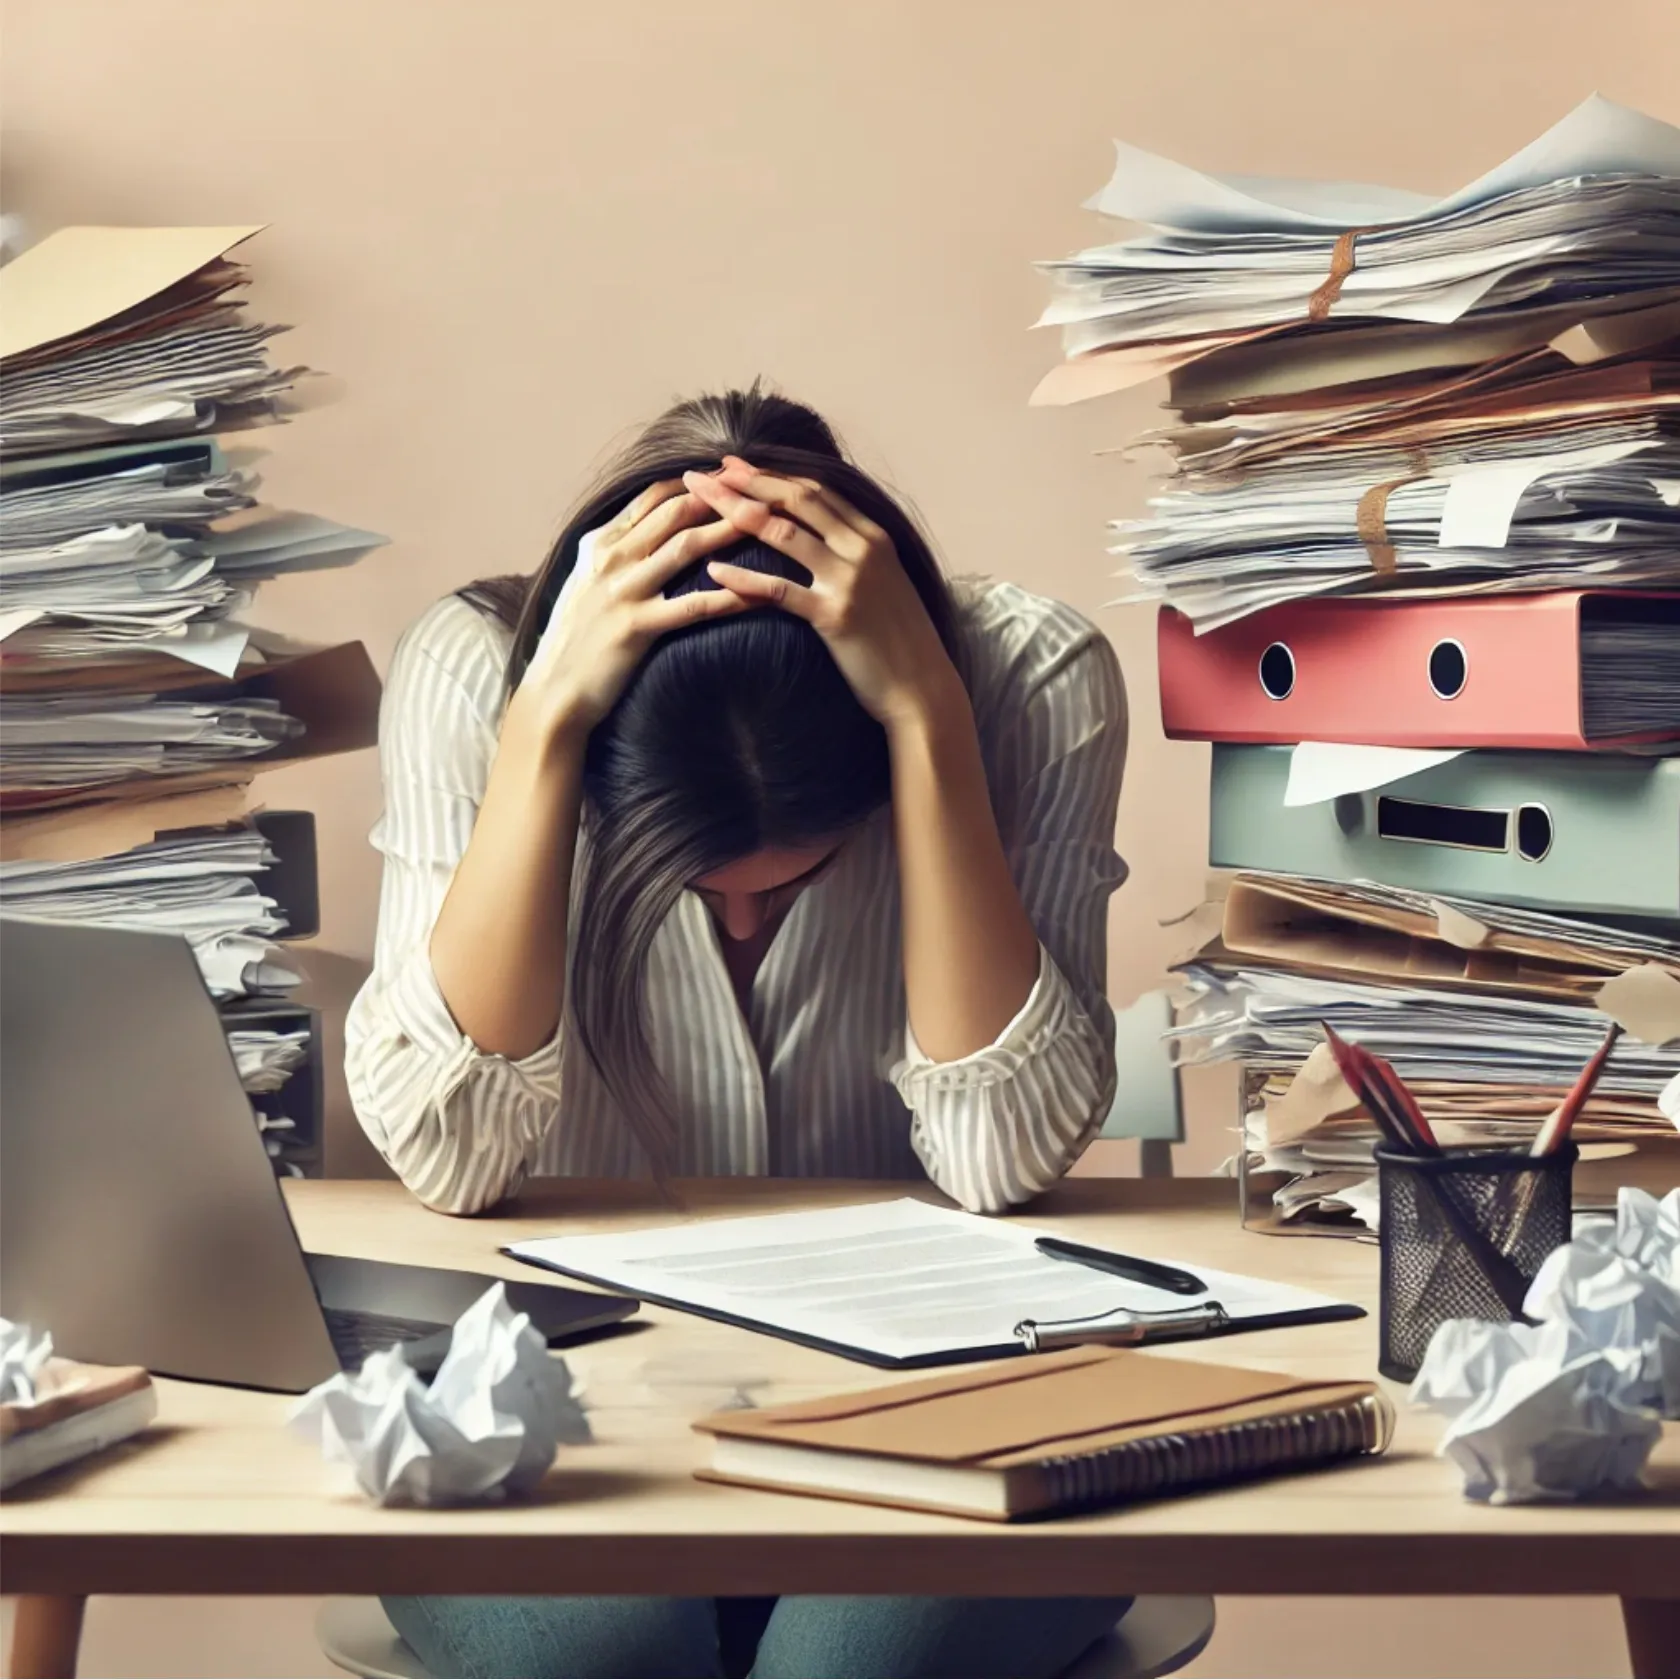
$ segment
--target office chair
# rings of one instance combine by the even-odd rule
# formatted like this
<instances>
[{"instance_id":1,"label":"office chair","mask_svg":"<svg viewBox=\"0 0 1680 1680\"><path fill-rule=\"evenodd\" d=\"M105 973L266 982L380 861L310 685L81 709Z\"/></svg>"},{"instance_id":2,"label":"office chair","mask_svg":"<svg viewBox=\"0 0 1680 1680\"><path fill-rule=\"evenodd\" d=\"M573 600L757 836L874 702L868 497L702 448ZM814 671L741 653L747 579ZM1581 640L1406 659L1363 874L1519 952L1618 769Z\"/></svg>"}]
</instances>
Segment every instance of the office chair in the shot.
<instances>
[{"instance_id":1,"label":"office chair","mask_svg":"<svg viewBox=\"0 0 1680 1680\"><path fill-rule=\"evenodd\" d=\"M1210 1596L1140 1596L1114 1630L1087 1650L1064 1674L1083 1680L1141 1680L1171 1674L1188 1665L1206 1648L1215 1627L1215 1605ZM432 1680L430 1675L390 1623L376 1597L335 1597L326 1600L316 1618L316 1636L326 1659L349 1674L383 1680Z\"/></svg>"}]
</instances>

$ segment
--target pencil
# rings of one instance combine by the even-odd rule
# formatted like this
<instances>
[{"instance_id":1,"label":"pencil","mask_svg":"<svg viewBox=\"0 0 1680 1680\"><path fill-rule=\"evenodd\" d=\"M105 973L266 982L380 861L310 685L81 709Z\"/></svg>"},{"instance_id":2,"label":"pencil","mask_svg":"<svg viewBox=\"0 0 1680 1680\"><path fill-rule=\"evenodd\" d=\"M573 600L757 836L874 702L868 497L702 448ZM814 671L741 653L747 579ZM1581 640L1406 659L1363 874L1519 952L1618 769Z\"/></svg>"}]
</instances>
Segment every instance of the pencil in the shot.
<instances>
[{"instance_id":1,"label":"pencil","mask_svg":"<svg viewBox=\"0 0 1680 1680\"><path fill-rule=\"evenodd\" d=\"M1536 1157L1550 1154L1563 1147L1577 1118L1582 1111L1622 1030L1619 1024L1612 1021L1601 1044L1585 1066L1560 1106L1542 1125L1531 1146L1530 1155Z\"/></svg>"},{"instance_id":2,"label":"pencil","mask_svg":"<svg viewBox=\"0 0 1680 1680\"><path fill-rule=\"evenodd\" d=\"M1439 1146L1430 1127L1409 1090L1388 1061L1342 1039L1327 1023L1320 1023L1342 1076L1393 1147L1420 1154L1439 1153Z\"/></svg>"}]
</instances>

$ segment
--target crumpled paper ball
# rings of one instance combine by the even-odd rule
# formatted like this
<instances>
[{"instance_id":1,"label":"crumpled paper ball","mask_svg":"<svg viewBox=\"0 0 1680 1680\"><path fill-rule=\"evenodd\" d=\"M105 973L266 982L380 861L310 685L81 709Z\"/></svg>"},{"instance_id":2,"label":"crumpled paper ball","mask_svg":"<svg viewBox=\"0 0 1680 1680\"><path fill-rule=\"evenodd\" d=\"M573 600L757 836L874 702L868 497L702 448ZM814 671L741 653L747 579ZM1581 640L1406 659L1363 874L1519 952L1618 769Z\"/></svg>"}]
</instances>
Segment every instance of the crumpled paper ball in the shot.
<instances>
[{"instance_id":1,"label":"crumpled paper ball","mask_svg":"<svg viewBox=\"0 0 1680 1680\"><path fill-rule=\"evenodd\" d=\"M1680 1189L1673 1190L1660 1200L1648 1193L1634 1187L1621 1187L1611 1245L1617 1253L1647 1271L1653 1273L1676 1290L1680 1290Z\"/></svg>"},{"instance_id":2,"label":"crumpled paper ball","mask_svg":"<svg viewBox=\"0 0 1680 1680\"><path fill-rule=\"evenodd\" d=\"M1468 1497L1501 1503L1589 1497L1634 1489L1667 1415L1680 1413L1680 1190L1658 1201L1645 1192L1623 1187L1615 1221L1595 1224L1548 1256L1525 1298L1524 1309L1536 1324L1500 1324L1471 1320L1449 1320L1436 1332L1411 1391L1411 1401L1448 1419L1438 1452L1460 1464Z\"/></svg>"},{"instance_id":3,"label":"crumpled paper ball","mask_svg":"<svg viewBox=\"0 0 1680 1680\"><path fill-rule=\"evenodd\" d=\"M328 1461L348 1467L362 1493L382 1505L438 1506L497 1500L531 1491L550 1468L560 1444L587 1443L592 1433L565 1360L549 1356L545 1342L524 1313L513 1312L499 1283L470 1307L455 1324L449 1350L429 1388L395 1347L372 1354L357 1373L340 1373L306 1394L287 1420L299 1433L318 1441Z\"/></svg>"},{"instance_id":4,"label":"crumpled paper ball","mask_svg":"<svg viewBox=\"0 0 1680 1680\"><path fill-rule=\"evenodd\" d=\"M1583 1347L1625 1350L1631 1369L1619 1397L1630 1405L1658 1409L1664 1416L1680 1418L1680 1290L1618 1251L1617 1233L1607 1226L1592 1228L1548 1256L1525 1297L1524 1311L1531 1318L1568 1325L1575 1343Z\"/></svg>"},{"instance_id":5,"label":"crumpled paper ball","mask_svg":"<svg viewBox=\"0 0 1680 1680\"><path fill-rule=\"evenodd\" d=\"M30 1405L40 1399L45 1367L53 1353L52 1337L45 1332L37 1333L27 1325L0 1318L0 1403Z\"/></svg>"},{"instance_id":6,"label":"crumpled paper ball","mask_svg":"<svg viewBox=\"0 0 1680 1680\"><path fill-rule=\"evenodd\" d=\"M1437 1330L1410 1394L1413 1402L1449 1418L1437 1452L1455 1462L1464 1474L1466 1497L1498 1504L1584 1497L1632 1489L1662 1429L1655 1410L1628 1404L1623 1397L1642 1360L1638 1349L1599 1349L1583 1343L1566 1321L1529 1325L1454 1319Z\"/></svg>"}]
</instances>

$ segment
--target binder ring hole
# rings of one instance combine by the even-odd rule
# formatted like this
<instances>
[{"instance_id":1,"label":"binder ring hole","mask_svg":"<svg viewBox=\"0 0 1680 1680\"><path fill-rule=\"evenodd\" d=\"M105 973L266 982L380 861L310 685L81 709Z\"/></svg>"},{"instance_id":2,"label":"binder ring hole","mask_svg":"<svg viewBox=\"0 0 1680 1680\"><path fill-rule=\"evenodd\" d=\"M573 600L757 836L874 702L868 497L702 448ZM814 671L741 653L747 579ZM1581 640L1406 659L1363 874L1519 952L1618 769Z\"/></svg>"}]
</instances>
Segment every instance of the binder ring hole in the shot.
<instances>
[{"instance_id":1,"label":"binder ring hole","mask_svg":"<svg viewBox=\"0 0 1680 1680\"><path fill-rule=\"evenodd\" d=\"M1438 642L1430 652L1428 663L1429 684L1436 696L1445 700L1456 698L1463 690L1467 682L1468 666L1466 651L1458 641L1449 638Z\"/></svg>"},{"instance_id":2,"label":"binder ring hole","mask_svg":"<svg viewBox=\"0 0 1680 1680\"><path fill-rule=\"evenodd\" d=\"M1548 854L1553 844L1553 822L1546 807L1536 804L1527 804L1519 807L1516 816L1516 849L1521 859L1531 862L1541 862Z\"/></svg>"},{"instance_id":3,"label":"binder ring hole","mask_svg":"<svg viewBox=\"0 0 1680 1680\"><path fill-rule=\"evenodd\" d=\"M1293 690L1296 676L1295 660L1290 648L1281 641L1267 647L1261 656L1258 668L1259 680L1263 690L1269 698L1279 701L1287 698Z\"/></svg>"}]
</instances>

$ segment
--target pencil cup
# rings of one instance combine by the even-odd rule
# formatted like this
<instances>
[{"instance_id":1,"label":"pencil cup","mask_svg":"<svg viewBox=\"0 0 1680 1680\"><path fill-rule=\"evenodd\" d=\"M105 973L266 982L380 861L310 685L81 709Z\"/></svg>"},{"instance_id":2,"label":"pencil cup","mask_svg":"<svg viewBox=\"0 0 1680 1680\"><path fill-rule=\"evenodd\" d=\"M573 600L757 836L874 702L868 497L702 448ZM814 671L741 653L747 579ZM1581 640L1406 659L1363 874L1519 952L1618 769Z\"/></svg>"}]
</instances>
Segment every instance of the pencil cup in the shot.
<instances>
[{"instance_id":1,"label":"pencil cup","mask_svg":"<svg viewBox=\"0 0 1680 1680\"><path fill-rule=\"evenodd\" d=\"M1437 1327L1456 1317L1508 1322L1520 1317L1522 1297L1548 1253L1571 1238L1572 1169L1578 1150L1570 1144L1543 1157L1500 1150L1452 1150L1437 1156L1419 1156L1379 1146L1376 1151L1380 1195L1380 1372L1388 1378L1409 1381L1416 1373Z\"/></svg>"}]
</instances>

